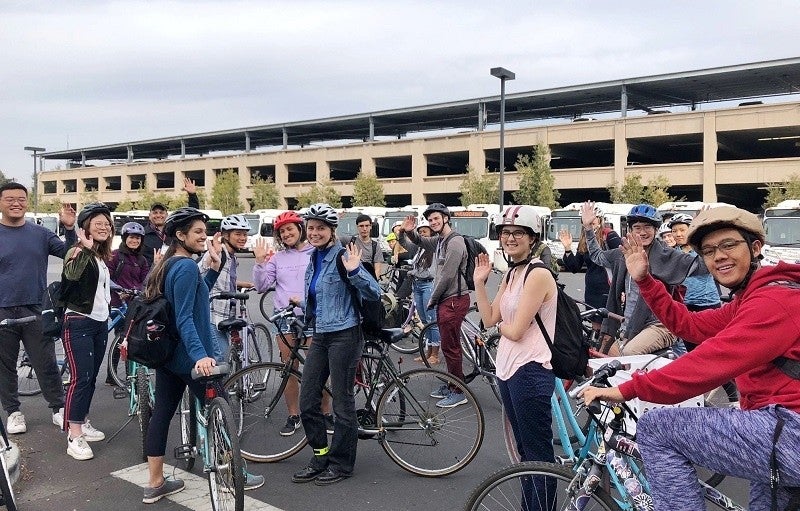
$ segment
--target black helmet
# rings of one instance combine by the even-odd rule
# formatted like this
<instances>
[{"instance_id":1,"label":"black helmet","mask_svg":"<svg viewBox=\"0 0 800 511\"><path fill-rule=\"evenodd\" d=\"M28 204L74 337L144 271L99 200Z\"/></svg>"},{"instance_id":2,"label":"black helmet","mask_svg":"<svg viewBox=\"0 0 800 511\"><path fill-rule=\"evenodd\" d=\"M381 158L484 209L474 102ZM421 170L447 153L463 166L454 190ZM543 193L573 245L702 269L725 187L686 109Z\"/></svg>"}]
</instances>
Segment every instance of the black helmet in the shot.
<instances>
[{"instance_id":1,"label":"black helmet","mask_svg":"<svg viewBox=\"0 0 800 511\"><path fill-rule=\"evenodd\" d=\"M111 216L110 209L104 203L98 202L93 202L85 205L78 215L77 220L77 226L82 227L85 221L99 214L103 214L109 217Z\"/></svg>"},{"instance_id":2,"label":"black helmet","mask_svg":"<svg viewBox=\"0 0 800 511\"><path fill-rule=\"evenodd\" d=\"M444 204L440 203L431 203L423 213L423 217L427 219L429 215L435 212L438 212L451 218L451 214L449 210Z\"/></svg>"},{"instance_id":3,"label":"black helmet","mask_svg":"<svg viewBox=\"0 0 800 511\"><path fill-rule=\"evenodd\" d=\"M195 208L189 207L182 207L171 213L166 220L164 229L167 236L175 236L175 232L181 227L186 225L192 221L199 219L204 222L208 222L209 218L207 215Z\"/></svg>"}]
</instances>

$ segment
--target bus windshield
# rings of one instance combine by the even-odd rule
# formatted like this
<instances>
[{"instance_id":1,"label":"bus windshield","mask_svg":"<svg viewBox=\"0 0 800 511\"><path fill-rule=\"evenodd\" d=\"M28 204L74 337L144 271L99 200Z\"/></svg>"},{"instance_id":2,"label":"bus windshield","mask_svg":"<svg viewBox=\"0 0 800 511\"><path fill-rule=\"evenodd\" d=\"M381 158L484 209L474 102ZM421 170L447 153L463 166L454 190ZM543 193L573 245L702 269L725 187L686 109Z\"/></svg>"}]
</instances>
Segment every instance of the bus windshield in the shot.
<instances>
[{"instance_id":1,"label":"bus windshield","mask_svg":"<svg viewBox=\"0 0 800 511\"><path fill-rule=\"evenodd\" d=\"M766 244L773 246L783 246L800 244L800 217L766 217L764 224L766 235Z\"/></svg>"},{"instance_id":2,"label":"bus windshield","mask_svg":"<svg viewBox=\"0 0 800 511\"><path fill-rule=\"evenodd\" d=\"M489 217L451 217L451 225L453 229L460 234L471 236L478 239L489 238Z\"/></svg>"},{"instance_id":3,"label":"bus windshield","mask_svg":"<svg viewBox=\"0 0 800 511\"><path fill-rule=\"evenodd\" d=\"M574 240L580 239L582 232L582 223L579 216L555 216L555 215L550 218L550 225L548 231L548 239L554 241L559 241L559 232L564 229L568 231Z\"/></svg>"},{"instance_id":4,"label":"bus windshield","mask_svg":"<svg viewBox=\"0 0 800 511\"><path fill-rule=\"evenodd\" d=\"M251 236L255 235L259 233L260 217L257 215L244 215L246 219L250 225L250 229L247 234Z\"/></svg>"}]
</instances>

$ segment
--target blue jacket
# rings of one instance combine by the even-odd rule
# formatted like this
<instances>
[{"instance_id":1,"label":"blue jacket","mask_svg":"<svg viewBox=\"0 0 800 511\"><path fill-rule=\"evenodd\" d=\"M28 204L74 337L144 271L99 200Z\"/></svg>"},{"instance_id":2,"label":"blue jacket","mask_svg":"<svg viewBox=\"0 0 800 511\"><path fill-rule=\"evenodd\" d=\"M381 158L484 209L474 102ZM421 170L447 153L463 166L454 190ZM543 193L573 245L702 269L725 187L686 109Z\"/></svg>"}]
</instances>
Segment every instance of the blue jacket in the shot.
<instances>
[{"instance_id":1,"label":"blue jacket","mask_svg":"<svg viewBox=\"0 0 800 511\"><path fill-rule=\"evenodd\" d=\"M210 317L209 292L219 274L213 270L209 270L204 278L200 277L198 266L191 258L185 257L173 264L165 278L164 292L165 296L172 306L181 341L166 367L176 374L189 374L197 361L208 356L221 361L221 350L212 334Z\"/></svg>"},{"instance_id":2,"label":"blue jacket","mask_svg":"<svg viewBox=\"0 0 800 511\"><path fill-rule=\"evenodd\" d=\"M335 259L343 248L340 242L336 241L325 256L316 281L316 304L313 311L306 307L309 297L309 288L315 269L314 265L317 255L317 248L311 252L310 261L305 274L305 299L302 305L308 321L315 320L315 332L326 333L337 332L360 324L360 317L354 306L352 296L346 283L342 281L338 271ZM361 264L356 271L348 274L349 280L358 291L361 299L376 300L381 296L381 290L377 282Z\"/></svg>"}]
</instances>

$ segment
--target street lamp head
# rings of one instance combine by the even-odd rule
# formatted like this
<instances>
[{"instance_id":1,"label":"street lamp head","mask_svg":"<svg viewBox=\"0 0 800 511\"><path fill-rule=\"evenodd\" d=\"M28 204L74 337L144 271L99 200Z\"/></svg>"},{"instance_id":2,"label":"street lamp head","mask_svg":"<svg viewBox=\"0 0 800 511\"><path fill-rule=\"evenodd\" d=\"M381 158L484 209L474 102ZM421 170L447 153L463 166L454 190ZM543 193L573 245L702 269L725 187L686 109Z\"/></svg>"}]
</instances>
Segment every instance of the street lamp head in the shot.
<instances>
[{"instance_id":1,"label":"street lamp head","mask_svg":"<svg viewBox=\"0 0 800 511\"><path fill-rule=\"evenodd\" d=\"M24 150L28 151L39 152L44 152L46 149L42 147L25 146L24 149Z\"/></svg>"},{"instance_id":2,"label":"street lamp head","mask_svg":"<svg viewBox=\"0 0 800 511\"><path fill-rule=\"evenodd\" d=\"M502 67L496 67L490 69L490 74L495 77L499 78L502 80L515 80L515 73L506 69Z\"/></svg>"}]
</instances>

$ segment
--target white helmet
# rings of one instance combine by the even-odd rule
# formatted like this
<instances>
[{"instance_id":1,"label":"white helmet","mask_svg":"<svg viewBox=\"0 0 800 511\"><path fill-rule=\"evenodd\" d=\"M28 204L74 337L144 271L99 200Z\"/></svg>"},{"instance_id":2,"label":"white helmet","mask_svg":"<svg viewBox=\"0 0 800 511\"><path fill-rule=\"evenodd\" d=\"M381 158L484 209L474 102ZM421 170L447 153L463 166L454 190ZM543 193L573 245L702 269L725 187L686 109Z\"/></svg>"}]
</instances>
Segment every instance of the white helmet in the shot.
<instances>
[{"instance_id":1,"label":"white helmet","mask_svg":"<svg viewBox=\"0 0 800 511\"><path fill-rule=\"evenodd\" d=\"M664 223L659 228L657 232L657 236L661 237L665 234L670 234L672 233L671 228L668 224Z\"/></svg>"},{"instance_id":2,"label":"white helmet","mask_svg":"<svg viewBox=\"0 0 800 511\"><path fill-rule=\"evenodd\" d=\"M667 225L671 228L678 224L686 224L687 226L691 225L693 218L692 216L686 213L678 213L669 218Z\"/></svg>"},{"instance_id":3,"label":"white helmet","mask_svg":"<svg viewBox=\"0 0 800 511\"><path fill-rule=\"evenodd\" d=\"M339 216L336 212L330 205L323 203L318 203L310 206L304 215L303 215L306 221L312 219L321 221L335 228L338 226Z\"/></svg>"},{"instance_id":4,"label":"white helmet","mask_svg":"<svg viewBox=\"0 0 800 511\"><path fill-rule=\"evenodd\" d=\"M506 208L498 222L496 222L495 230L499 233L503 226L514 225L528 228L537 235L541 233L541 218L532 207L524 205L514 205Z\"/></svg>"},{"instance_id":5,"label":"white helmet","mask_svg":"<svg viewBox=\"0 0 800 511\"><path fill-rule=\"evenodd\" d=\"M251 229L251 225L249 223L244 217L243 215L238 215L234 214L223 218L222 222L220 227L221 231L238 230L243 230L248 231Z\"/></svg>"},{"instance_id":6,"label":"white helmet","mask_svg":"<svg viewBox=\"0 0 800 511\"><path fill-rule=\"evenodd\" d=\"M429 222L425 219L423 219L418 222L416 229L418 232L420 228L430 228Z\"/></svg>"}]
</instances>

